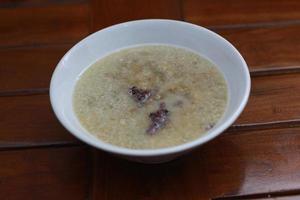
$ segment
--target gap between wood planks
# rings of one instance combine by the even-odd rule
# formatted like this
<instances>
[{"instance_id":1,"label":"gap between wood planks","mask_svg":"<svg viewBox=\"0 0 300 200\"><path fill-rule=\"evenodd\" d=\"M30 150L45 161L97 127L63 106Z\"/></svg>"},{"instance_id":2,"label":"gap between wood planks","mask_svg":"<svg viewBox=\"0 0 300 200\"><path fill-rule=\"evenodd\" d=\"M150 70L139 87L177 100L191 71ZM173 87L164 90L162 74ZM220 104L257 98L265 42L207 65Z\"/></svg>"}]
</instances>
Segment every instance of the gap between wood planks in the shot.
<instances>
[{"instance_id":1,"label":"gap between wood planks","mask_svg":"<svg viewBox=\"0 0 300 200\"><path fill-rule=\"evenodd\" d=\"M207 26L207 28L213 30L213 31L231 29L243 29L248 28L246 29L253 28L267 28L278 27L282 27L294 25L300 25L300 20L285 20L283 21L277 21L271 22L273 21L267 22L262 22L242 24L235 24L221 25L211 26Z\"/></svg>"},{"instance_id":2,"label":"gap between wood planks","mask_svg":"<svg viewBox=\"0 0 300 200\"><path fill-rule=\"evenodd\" d=\"M40 1L35 2L25 1L21 2L23 1L16 2L12 1L5 2L0 4L0 8L2 9L5 8L14 8L35 7L44 7L55 4L61 4L59 5L66 4L79 4L86 3L89 1L87 0L50 0L52 1L47 0L49 1L44 1L38 2Z\"/></svg>"},{"instance_id":3,"label":"gap between wood planks","mask_svg":"<svg viewBox=\"0 0 300 200\"><path fill-rule=\"evenodd\" d=\"M60 142L48 142L30 143L26 142L22 143L23 142L17 143L6 143L0 142L0 153L1 151L14 150L33 149L44 148L58 148L71 147L80 146L84 146L84 144L79 142L73 141L62 141Z\"/></svg>"},{"instance_id":4,"label":"gap between wood planks","mask_svg":"<svg viewBox=\"0 0 300 200\"><path fill-rule=\"evenodd\" d=\"M300 127L300 119L289 119L291 120L286 120L267 122L258 123L240 124L235 124L228 128L228 131L227 129L228 134L239 134L246 131L261 130L274 129L287 128L291 128Z\"/></svg>"},{"instance_id":5,"label":"gap between wood planks","mask_svg":"<svg viewBox=\"0 0 300 200\"><path fill-rule=\"evenodd\" d=\"M211 200L256 200L270 198L290 197L292 197L300 194L300 189L290 189L292 190L277 191L265 193L258 193L252 194L238 195L228 196L212 198Z\"/></svg>"}]
</instances>

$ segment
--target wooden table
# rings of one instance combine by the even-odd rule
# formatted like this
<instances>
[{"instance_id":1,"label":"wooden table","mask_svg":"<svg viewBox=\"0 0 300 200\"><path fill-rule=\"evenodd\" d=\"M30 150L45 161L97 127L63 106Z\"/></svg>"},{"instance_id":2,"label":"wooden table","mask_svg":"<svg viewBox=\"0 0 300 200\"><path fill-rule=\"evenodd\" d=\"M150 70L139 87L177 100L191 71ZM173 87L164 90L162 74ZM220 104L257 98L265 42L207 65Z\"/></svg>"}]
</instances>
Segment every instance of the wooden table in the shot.
<instances>
[{"instance_id":1,"label":"wooden table","mask_svg":"<svg viewBox=\"0 0 300 200\"><path fill-rule=\"evenodd\" d=\"M300 0L294 0L204 0L36 0L2 0L0 4L0 131L0 200L29 199L73 199L130 200L193 200L212 199L217 200L240 199L266 199L270 197L281 200L300 199L300 28ZM168 18L188 21L205 26L227 38L240 50L249 65L252 78L252 88L250 100L244 112L234 125L221 136L197 149L192 153L172 162L160 165L143 165L119 159L85 145L73 137L58 123L50 107L48 90L51 74L56 64L66 51L78 41L92 32L116 23L140 18Z\"/></svg>"}]
</instances>

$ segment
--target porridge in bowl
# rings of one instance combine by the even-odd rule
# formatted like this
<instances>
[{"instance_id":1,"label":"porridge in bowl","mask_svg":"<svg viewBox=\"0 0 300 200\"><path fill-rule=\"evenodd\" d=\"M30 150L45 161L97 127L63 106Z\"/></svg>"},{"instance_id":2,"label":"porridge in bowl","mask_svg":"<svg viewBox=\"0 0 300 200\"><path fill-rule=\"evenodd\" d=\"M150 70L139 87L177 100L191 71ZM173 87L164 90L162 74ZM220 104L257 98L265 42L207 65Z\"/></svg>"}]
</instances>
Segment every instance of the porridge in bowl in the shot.
<instances>
[{"instance_id":1,"label":"porridge in bowl","mask_svg":"<svg viewBox=\"0 0 300 200\"><path fill-rule=\"evenodd\" d=\"M75 87L73 98L73 106L77 117L84 128L90 133L105 142L118 146L134 149L150 149L174 146L194 140L203 135L217 123L225 111L227 103L227 87L226 82L222 74L215 65L205 58L191 51L181 48L163 45L144 45L120 50L102 58L88 68L80 77Z\"/></svg>"}]
</instances>

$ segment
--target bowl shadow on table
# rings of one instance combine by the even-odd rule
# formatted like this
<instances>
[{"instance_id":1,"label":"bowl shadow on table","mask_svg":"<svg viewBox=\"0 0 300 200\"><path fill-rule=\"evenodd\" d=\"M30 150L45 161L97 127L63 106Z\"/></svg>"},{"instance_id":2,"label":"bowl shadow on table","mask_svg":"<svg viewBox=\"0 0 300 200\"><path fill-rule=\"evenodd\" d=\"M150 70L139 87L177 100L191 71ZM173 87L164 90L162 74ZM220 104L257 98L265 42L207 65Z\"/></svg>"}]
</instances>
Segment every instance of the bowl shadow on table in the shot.
<instances>
[{"instance_id":1,"label":"bowl shadow on table","mask_svg":"<svg viewBox=\"0 0 300 200\"><path fill-rule=\"evenodd\" d=\"M112 156L101 151L96 150L95 155L94 194L96 198L107 199L154 199L152 200L170 199L174 200L179 199L208 199L225 196L230 196L238 193L244 179L245 163L243 154L235 143L226 137L219 137L188 154L167 163L159 164L142 164L129 161Z\"/></svg>"}]
</instances>

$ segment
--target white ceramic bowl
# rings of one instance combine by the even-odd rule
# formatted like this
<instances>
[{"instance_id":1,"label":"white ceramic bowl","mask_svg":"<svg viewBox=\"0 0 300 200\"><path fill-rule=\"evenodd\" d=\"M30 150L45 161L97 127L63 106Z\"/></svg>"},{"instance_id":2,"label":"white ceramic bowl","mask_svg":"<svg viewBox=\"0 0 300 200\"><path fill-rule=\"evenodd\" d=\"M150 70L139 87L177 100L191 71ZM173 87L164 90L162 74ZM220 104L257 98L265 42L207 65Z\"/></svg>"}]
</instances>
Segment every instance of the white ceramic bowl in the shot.
<instances>
[{"instance_id":1,"label":"white ceramic bowl","mask_svg":"<svg viewBox=\"0 0 300 200\"><path fill-rule=\"evenodd\" d=\"M213 32L199 26L179 21L167 20L158 20L145 20L133 21L115 25L99 31L87 37L78 43L65 54L58 64L52 76L50 87L50 94L51 104L56 115L60 122L75 136L81 140L97 148L120 156L129 159L141 162L152 163L164 162L172 159L214 138L219 135L235 121L245 107L248 99L250 88L250 78L248 68L243 58L235 48L230 43L220 36ZM72 96L74 87L82 72L97 60L106 55L119 49L135 45L146 44L152 43L166 44L184 47L192 50L204 56L217 65L224 75L229 87L229 102L223 118L217 123L215 127L206 134L193 141L177 146L165 148L149 150L138 150L119 147L103 142L90 134L81 126L74 113L72 105Z\"/></svg>"}]
</instances>

